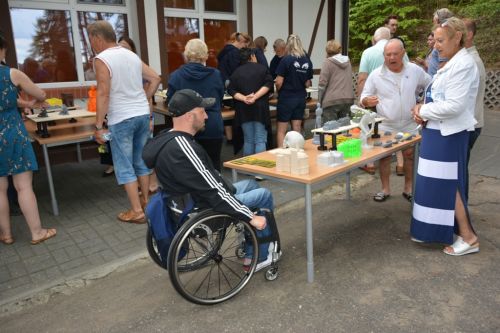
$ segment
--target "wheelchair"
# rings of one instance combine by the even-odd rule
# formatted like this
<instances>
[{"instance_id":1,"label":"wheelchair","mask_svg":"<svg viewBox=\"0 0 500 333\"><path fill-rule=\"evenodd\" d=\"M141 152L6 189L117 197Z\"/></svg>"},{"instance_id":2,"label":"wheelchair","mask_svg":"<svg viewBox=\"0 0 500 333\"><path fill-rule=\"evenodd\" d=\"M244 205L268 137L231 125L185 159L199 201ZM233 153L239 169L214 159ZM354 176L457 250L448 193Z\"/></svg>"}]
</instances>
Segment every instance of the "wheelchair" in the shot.
<instances>
[{"instance_id":1,"label":"wheelchair","mask_svg":"<svg viewBox=\"0 0 500 333\"><path fill-rule=\"evenodd\" d=\"M257 231L247 222L241 221L231 216L208 209L202 210L195 208L183 217L182 211L189 198L183 197L169 200L168 207L168 212L178 226L169 248L167 258L163 258L158 248L154 237L149 219L146 238L147 250L153 261L162 268L167 270L172 284L177 292L188 301L203 305L211 305L223 302L238 294L248 283L258 267L259 249L259 244L272 242L274 246L271 253L271 265L267 266L265 276L267 280L275 280L278 276L278 267L277 262L281 254L279 237L274 217L271 211L261 210L260 214L265 214L266 219L271 227L271 235L266 237L257 237ZM252 253L247 253L249 248Z\"/></svg>"}]
</instances>

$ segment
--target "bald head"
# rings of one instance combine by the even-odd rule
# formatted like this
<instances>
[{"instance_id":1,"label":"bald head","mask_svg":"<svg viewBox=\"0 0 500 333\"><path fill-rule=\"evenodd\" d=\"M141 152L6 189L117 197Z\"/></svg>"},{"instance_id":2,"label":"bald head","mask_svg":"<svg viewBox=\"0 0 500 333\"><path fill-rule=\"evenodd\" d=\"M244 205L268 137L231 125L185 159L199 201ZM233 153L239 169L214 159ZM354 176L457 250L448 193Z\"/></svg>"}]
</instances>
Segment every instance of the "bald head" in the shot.
<instances>
[{"instance_id":1,"label":"bald head","mask_svg":"<svg viewBox=\"0 0 500 333\"><path fill-rule=\"evenodd\" d=\"M390 39L384 47L384 63L387 68L391 71L395 73L400 73L403 69L403 59L405 51L402 41L398 39Z\"/></svg>"},{"instance_id":2,"label":"bald head","mask_svg":"<svg viewBox=\"0 0 500 333\"><path fill-rule=\"evenodd\" d=\"M393 38L389 40L384 47L384 54L386 51L386 49L391 48L398 48L404 52L405 50L405 48L403 42L398 38Z\"/></svg>"},{"instance_id":3,"label":"bald head","mask_svg":"<svg viewBox=\"0 0 500 333\"><path fill-rule=\"evenodd\" d=\"M376 43L381 40L387 40L391 38L391 33L389 28L385 27L381 27L377 29L374 34L373 37L374 42Z\"/></svg>"}]
</instances>

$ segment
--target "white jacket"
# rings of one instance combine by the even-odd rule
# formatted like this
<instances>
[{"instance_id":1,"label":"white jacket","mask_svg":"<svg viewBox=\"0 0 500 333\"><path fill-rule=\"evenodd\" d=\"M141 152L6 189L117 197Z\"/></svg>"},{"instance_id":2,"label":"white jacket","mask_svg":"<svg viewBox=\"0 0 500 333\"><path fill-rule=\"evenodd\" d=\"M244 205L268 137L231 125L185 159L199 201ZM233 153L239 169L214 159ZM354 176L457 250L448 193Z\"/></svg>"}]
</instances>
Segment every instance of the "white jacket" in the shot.
<instances>
[{"instance_id":1,"label":"white jacket","mask_svg":"<svg viewBox=\"0 0 500 333\"><path fill-rule=\"evenodd\" d=\"M401 86L389 75L389 69L384 65L374 70L368 77L361 95L360 101L369 96L377 96L379 102L376 107L378 115L387 119L382 122L383 127L393 128L396 129L400 128L417 127L412 117L411 110L416 104L417 97L431 81L431 77L420 67L412 63L405 63L402 71Z\"/></svg>"},{"instance_id":2,"label":"white jacket","mask_svg":"<svg viewBox=\"0 0 500 333\"><path fill-rule=\"evenodd\" d=\"M464 47L448 61L444 67L438 70L432 81L431 95L433 102L425 104L420 108L420 115L423 120L437 121L442 135L446 136L466 130L470 131L474 130L474 126L477 122L474 117L474 112L479 83L479 75L477 67L474 60Z\"/></svg>"}]
</instances>

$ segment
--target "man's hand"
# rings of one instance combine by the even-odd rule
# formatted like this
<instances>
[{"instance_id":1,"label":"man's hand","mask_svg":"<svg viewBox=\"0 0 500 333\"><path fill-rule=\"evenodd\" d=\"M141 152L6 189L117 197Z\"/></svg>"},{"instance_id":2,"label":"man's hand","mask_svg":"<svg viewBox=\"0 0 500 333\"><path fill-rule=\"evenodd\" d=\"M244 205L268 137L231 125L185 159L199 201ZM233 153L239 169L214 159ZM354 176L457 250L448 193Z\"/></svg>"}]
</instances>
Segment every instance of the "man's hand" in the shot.
<instances>
[{"instance_id":1,"label":"man's hand","mask_svg":"<svg viewBox=\"0 0 500 333\"><path fill-rule=\"evenodd\" d=\"M266 220L264 216L254 215L251 221L250 220L250 224L258 230L263 230L266 226Z\"/></svg>"},{"instance_id":2,"label":"man's hand","mask_svg":"<svg viewBox=\"0 0 500 333\"><path fill-rule=\"evenodd\" d=\"M104 133L105 132L104 129L99 129L101 130L95 130L94 134L94 138L96 142L100 144L104 144L106 142L102 137L102 136Z\"/></svg>"},{"instance_id":3,"label":"man's hand","mask_svg":"<svg viewBox=\"0 0 500 333\"><path fill-rule=\"evenodd\" d=\"M377 96L368 96L364 98L363 98L362 102L363 106L368 107L374 107L379 103L378 98Z\"/></svg>"}]
</instances>

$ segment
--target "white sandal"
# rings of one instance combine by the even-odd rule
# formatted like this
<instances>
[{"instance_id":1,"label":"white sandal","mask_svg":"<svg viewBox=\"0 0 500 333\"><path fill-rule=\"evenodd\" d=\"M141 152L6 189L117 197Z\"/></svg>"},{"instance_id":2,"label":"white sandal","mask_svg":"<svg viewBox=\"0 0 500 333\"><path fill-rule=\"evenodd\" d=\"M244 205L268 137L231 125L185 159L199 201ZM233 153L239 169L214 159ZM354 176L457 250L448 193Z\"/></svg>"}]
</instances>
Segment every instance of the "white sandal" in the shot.
<instances>
[{"instance_id":1,"label":"white sandal","mask_svg":"<svg viewBox=\"0 0 500 333\"><path fill-rule=\"evenodd\" d=\"M468 244L468 243L464 241L462 237L458 237L456 241L450 246L453 250L453 252L447 252L446 249L447 248L443 249L443 252L448 255L456 256L460 256L479 252L479 243L477 240L472 244Z\"/></svg>"}]
</instances>

